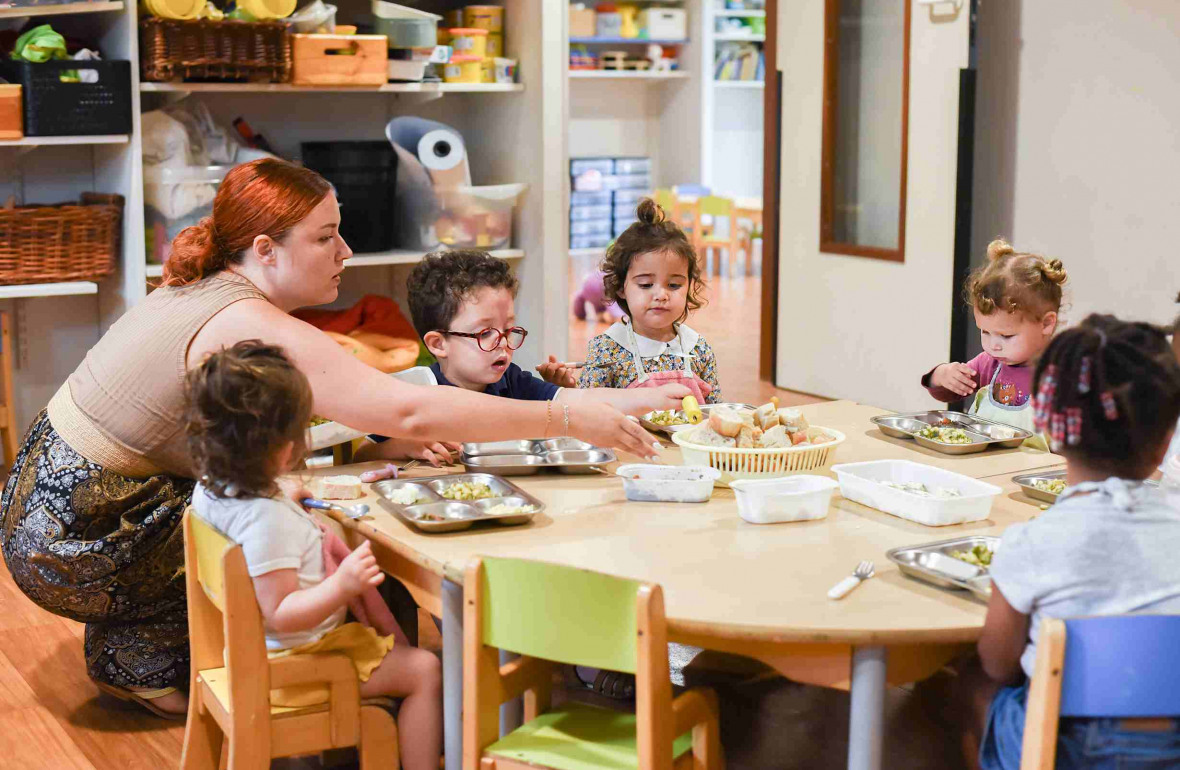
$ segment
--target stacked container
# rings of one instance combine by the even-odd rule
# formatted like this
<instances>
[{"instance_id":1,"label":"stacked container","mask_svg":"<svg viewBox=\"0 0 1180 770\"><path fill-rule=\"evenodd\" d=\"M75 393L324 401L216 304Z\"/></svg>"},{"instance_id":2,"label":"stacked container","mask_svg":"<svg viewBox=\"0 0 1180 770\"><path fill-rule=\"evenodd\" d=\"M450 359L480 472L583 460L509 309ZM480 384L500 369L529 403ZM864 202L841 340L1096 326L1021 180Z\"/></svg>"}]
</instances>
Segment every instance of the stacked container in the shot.
<instances>
[{"instance_id":1,"label":"stacked container","mask_svg":"<svg viewBox=\"0 0 1180 770\"><path fill-rule=\"evenodd\" d=\"M637 219L636 210L640 201L651 194L652 186L650 158L642 157L571 158L571 171L570 250L604 248Z\"/></svg>"}]
</instances>

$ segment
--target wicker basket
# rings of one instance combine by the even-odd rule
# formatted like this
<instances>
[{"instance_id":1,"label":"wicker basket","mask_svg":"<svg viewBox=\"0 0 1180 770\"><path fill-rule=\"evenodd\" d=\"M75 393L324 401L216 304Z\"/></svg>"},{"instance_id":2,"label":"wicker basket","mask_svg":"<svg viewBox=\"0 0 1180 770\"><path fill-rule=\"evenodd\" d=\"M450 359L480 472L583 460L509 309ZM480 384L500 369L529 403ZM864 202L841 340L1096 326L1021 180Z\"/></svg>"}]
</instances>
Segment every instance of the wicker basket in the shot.
<instances>
[{"instance_id":1,"label":"wicker basket","mask_svg":"<svg viewBox=\"0 0 1180 770\"><path fill-rule=\"evenodd\" d=\"M693 431L682 431L671 434L672 441L681 448L684 465L704 465L720 470L722 475L716 483L726 487L732 480L771 478L814 471L830 463L837 447L846 440L846 435L834 429L812 426L808 432L824 432L835 440L817 446L803 445L779 448L737 448L710 446L693 443L688 437Z\"/></svg>"},{"instance_id":2,"label":"wicker basket","mask_svg":"<svg viewBox=\"0 0 1180 770\"><path fill-rule=\"evenodd\" d=\"M283 82L290 80L291 56L289 35L285 24L278 22L252 22L197 20L173 20L151 17L140 22L140 51L142 79L146 81L168 81L178 79L203 79L223 81Z\"/></svg>"},{"instance_id":3,"label":"wicker basket","mask_svg":"<svg viewBox=\"0 0 1180 770\"><path fill-rule=\"evenodd\" d=\"M39 205L0 209L0 284L43 283L100 279L114 273L119 253L123 198L117 195L83 194L81 202L51 206Z\"/></svg>"}]
</instances>

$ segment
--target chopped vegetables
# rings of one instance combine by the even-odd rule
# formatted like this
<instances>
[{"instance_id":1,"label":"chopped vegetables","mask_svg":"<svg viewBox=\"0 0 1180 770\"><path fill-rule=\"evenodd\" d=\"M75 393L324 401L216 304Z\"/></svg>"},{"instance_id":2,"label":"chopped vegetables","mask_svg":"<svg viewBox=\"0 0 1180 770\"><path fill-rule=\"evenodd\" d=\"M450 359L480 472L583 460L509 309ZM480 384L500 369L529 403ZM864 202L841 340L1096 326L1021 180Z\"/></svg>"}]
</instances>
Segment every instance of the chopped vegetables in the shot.
<instances>
[{"instance_id":1,"label":"chopped vegetables","mask_svg":"<svg viewBox=\"0 0 1180 770\"><path fill-rule=\"evenodd\" d=\"M535 505L514 505L501 503L497 505L488 507L483 511L487 515L515 515L536 513L537 509Z\"/></svg>"},{"instance_id":2,"label":"chopped vegetables","mask_svg":"<svg viewBox=\"0 0 1180 770\"><path fill-rule=\"evenodd\" d=\"M990 566L994 554L993 550L981 544L973 546L969 551L951 551L950 555L954 558L979 567L986 568Z\"/></svg>"},{"instance_id":3,"label":"chopped vegetables","mask_svg":"<svg viewBox=\"0 0 1180 770\"><path fill-rule=\"evenodd\" d=\"M917 435L940 443L960 445L973 443L970 437L963 429L955 428L929 426L919 431Z\"/></svg>"},{"instance_id":4,"label":"chopped vegetables","mask_svg":"<svg viewBox=\"0 0 1180 770\"><path fill-rule=\"evenodd\" d=\"M496 496L487 484L471 482L457 482L444 489L441 494L445 498L453 500L476 500L494 497Z\"/></svg>"},{"instance_id":5,"label":"chopped vegetables","mask_svg":"<svg viewBox=\"0 0 1180 770\"><path fill-rule=\"evenodd\" d=\"M650 414L647 418L648 421L656 425L663 427L682 425L689 424L689 421L681 412L668 410L669 411L657 411Z\"/></svg>"},{"instance_id":6,"label":"chopped vegetables","mask_svg":"<svg viewBox=\"0 0 1180 770\"><path fill-rule=\"evenodd\" d=\"M1038 479L1032 484L1035 488L1041 491L1055 495L1060 495L1065 491L1066 487L1064 480L1060 479Z\"/></svg>"},{"instance_id":7,"label":"chopped vegetables","mask_svg":"<svg viewBox=\"0 0 1180 770\"><path fill-rule=\"evenodd\" d=\"M325 418L317 416L313 416L310 421L309 427L314 427L323 424L325 424L332 421Z\"/></svg>"},{"instance_id":8,"label":"chopped vegetables","mask_svg":"<svg viewBox=\"0 0 1180 770\"><path fill-rule=\"evenodd\" d=\"M394 489L388 492L387 496L390 501L397 504L407 506L414 505L426 499L416 488L410 485L406 485Z\"/></svg>"}]
</instances>

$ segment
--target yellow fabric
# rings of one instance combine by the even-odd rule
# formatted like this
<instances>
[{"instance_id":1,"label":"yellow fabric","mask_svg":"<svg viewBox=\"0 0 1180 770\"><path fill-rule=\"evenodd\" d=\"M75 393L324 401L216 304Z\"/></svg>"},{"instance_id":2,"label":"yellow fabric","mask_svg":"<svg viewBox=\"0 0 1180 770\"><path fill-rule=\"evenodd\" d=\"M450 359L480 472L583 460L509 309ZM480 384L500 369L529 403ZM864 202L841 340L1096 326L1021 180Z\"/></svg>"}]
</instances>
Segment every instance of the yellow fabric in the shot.
<instances>
[{"instance_id":1,"label":"yellow fabric","mask_svg":"<svg viewBox=\"0 0 1180 770\"><path fill-rule=\"evenodd\" d=\"M269 652L268 656L273 659L298 654L331 653L342 653L350 657L356 668L361 682L366 682L395 644L395 636L381 636L373 629L356 622L350 622L337 627L316 641L289 649ZM329 688L325 685L303 685L272 690L270 699L273 707L302 708L327 702L329 698Z\"/></svg>"},{"instance_id":2,"label":"yellow fabric","mask_svg":"<svg viewBox=\"0 0 1180 770\"><path fill-rule=\"evenodd\" d=\"M638 770L636 715L601 708L575 702L569 702L534 719L490 746L485 753L560 770ZM691 750L691 732L674 740L672 757L677 758Z\"/></svg>"}]
</instances>

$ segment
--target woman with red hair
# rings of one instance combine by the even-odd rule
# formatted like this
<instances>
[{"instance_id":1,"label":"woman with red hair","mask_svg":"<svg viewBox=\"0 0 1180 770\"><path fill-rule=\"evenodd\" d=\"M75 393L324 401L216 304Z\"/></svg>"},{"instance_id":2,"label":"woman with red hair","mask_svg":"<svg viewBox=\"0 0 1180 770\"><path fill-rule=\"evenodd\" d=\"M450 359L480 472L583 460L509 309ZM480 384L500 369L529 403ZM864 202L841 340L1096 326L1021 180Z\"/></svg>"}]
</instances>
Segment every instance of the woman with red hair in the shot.
<instances>
[{"instance_id":1,"label":"woman with red hair","mask_svg":"<svg viewBox=\"0 0 1180 770\"><path fill-rule=\"evenodd\" d=\"M372 433L398 437L408 452L439 441L483 441L566 434L649 457L653 450L648 434L610 405L572 403L564 413L539 402L500 399L456 388L422 388L401 382L361 363L325 334L288 314L295 308L334 302L349 250L339 233L340 212L329 184L316 173L279 160L265 159L238 166L226 176L215 199L212 216L176 236L162 285L111 327L32 424L18 453L0 505L0 547L17 586L40 607L86 624L85 653L89 675L104 691L165 716L182 716L188 701L176 688L187 686L189 661L181 520L195 484L181 421L184 375L210 353L250 338L281 345L310 381L317 415ZM683 388L654 393L651 408L674 408Z\"/></svg>"}]
</instances>

